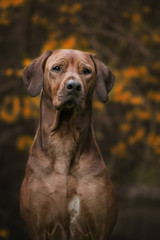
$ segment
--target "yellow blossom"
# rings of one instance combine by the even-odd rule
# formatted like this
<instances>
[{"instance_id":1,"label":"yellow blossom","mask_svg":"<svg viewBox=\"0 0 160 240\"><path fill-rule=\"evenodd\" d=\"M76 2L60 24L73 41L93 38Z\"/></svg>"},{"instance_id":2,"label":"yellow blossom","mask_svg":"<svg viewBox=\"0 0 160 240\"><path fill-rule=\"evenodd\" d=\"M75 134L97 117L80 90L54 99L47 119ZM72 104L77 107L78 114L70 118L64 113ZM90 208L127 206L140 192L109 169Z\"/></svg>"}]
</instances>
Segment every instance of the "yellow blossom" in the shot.
<instances>
[{"instance_id":1,"label":"yellow blossom","mask_svg":"<svg viewBox=\"0 0 160 240\"><path fill-rule=\"evenodd\" d=\"M157 113L156 116L156 120L159 124L160 122L160 113Z\"/></svg>"},{"instance_id":2,"label":"yellow blossom","mask_svg":"<svg viewBox=\"0 0 160 240\"><path fill-rule=\"evenodd\" d=\"M2 104L0 111L0 116L1 120L2 120L8 123L11 123L16 121L19 115L20 111L20 102L19 98L15 96L13 97L6 96L3 101ZM12 109L9 109L9 105L10 107Z\"/></svg>"},{"instance_id":3,"label":"yellow blossom","mask_svg":"<svg viewBox=\"0 0 160 240\"><path fill-rule=\"evenodd\" d=\"M71 7L70 12L72 14L76 13L82 9L82 5L80 3L76 3Z\"/></svg>"},{"instance_id":4,"label":"yellow blossom","mask_svg":"<svg viewBox=\"0 0 160 240\"><path fill-rule=\"evenodd\" d=\"M7 69L6 69L5 73L8 77L9 76L13 75L13 69L9 68Z\"/></svg>"},{"instance_id":5,"label":"yellow blossom","mask_svg":"<svg viewBox=\"0 0 160 240\"><path fill-rule=\"evenodd\" d=\"M9 231L6 229L0 229L0 238L7 239L9 238Z\"/></svg>"},{"instance_id":6,"label":"yellow blossom","mask_svg":"<svg viewBox=\"0 0 160 240\"><path fill-rule=\"evenodd\" d=\"M130 16L129 12L125 11L124 12L123 10L122 15L124 18L129 18Z\"/></svg>"},{"instance_id":7,"label":"yellow blossom","mask_svg":"<svg viewBox=\"0 0 160 240\"><path fill-rule=\"evenodd\" d=\"M131 145L132 145L142 140L145 134L145 129L143 128L139 128L141 129L138 129L136 133L132 136L131 135L128 139L128 143Z\"/></svg>"},{"instance_id":8,"label":"yellow blossom","mask_svg":"<svg viewBox=\"0 0 160 240\"><path fill-rule=\"evenodd\" d=\"M126 154L126 149L127 147L125 143L123 142L119 142L119 143L111 148L111 153L114 154L119 155L117 156L124 157Z\"/></svg>"},{"instance_id":9,"label":"yellow blossom","mask_svg":"<svg viewBox=\"0 0 160 240\"><path fill-rule=\"evenodd\" d=\"M93 103L93 108L94 108L101 111L104 110L104 104L99 101L94 100Z\"/></svg>"},{"instance_id":10,"label":"yellow blossom","mask_svg":"<svg viewBox=\"0 0 160 240\"><path fill-rule=\"evenodd\" d=\"M62 5L60 8L60 12L63 13L65 13L69 11L69 7L66 5Z\"/></svg>"},{"instance_id":11,"label":"yellow blossom","mask_svg":"<svg viewBox=\"0 0 160 240\"><path fill-rule=\"evenodd\" d=\"M22 69L20 69L16 71L16 76L18 77L22 77Z\"/></svg>"},{"instance_id":12,"label":"yellow blossom","mask_svg":"<svg viewBox=\"0 0 160 240\"><path fill-rule=\"evenodd\" d=\"M29 149L30 148L33 141L32 137L28 136L21 136L17 139L16 143L17 149L21 151L27 149Z\"/></svg>"},{"instance_id":13,"label":"yellow blossom","mask_svg":"<svg viewBox=\"0 0 160 240\"><path fill-rule=\"evenodd\" d=\"M126 133L126 132L130 131L131 127L131 125L126 123L124 123L119 126L121 127L119 127L122 132Z\"/></svg>"},{"instance_id":14,"label":"yellow blossom","mask_svg":"<svg viewBox=\"0 0 160 240\"><path fill-rule=\"evenodd\" d=\"M76 40L74 36L71 36L67 39L63 40L61 44L61 48L68 49L74 48L76 44Z\"/></svg>"},{"instance_id":15,"label":"yellow blossom","mask_svg":"<svg viewBox=\"0 0 160 240\"><path fill-rule=\"evenodd\" d=\"M140 97L136 96L138 97L133 97L130 99L130 103L134 105L139 105L143 104L143 100L142 97Z\"/></svg>"},{"instance_id":16,"label":"yellow blossom","mask_svg":"<svg viewBox=\"0 0 160 240\"><path fill-rule=\"evenodd\" d=\"M24 67L28 66L32 61L32 59L26 58L24 59L23 59L22 63Z\"/></svg>"},{"instance_id":17,"label":"yellow blossom","mask_svg":"<svg viewBox=\"0 0 160 240\"><path fill-rule=\"evenodd\" d=\"M0 3L0 8L5 9L9 7L16 7L20 5L25 1L23 0L1 0Z\"/></svg>"},{"instance_id":18,"label":"yellow blossom","mask_svg":"<svg viewBox=\"0 0 160 240\"><path fill-rule=\"evenodd\" d=\"M143 11L147 14L150 12L150 7L146 5L146 6L143 7Z\"/></svg>"},{"instance_id":19,"label":"yellow blossom","mask_svg":"<svg viewBox=\"0 0 160 240\"><path fill-rule=\"evenodd\" d=\"M23 99L23 103L22 114L24 118L28 119L33 118L37 118L39 115L39 97L34 98L24 97Z\"/></svg>"},{"instance_id":20,"label":"yellow blossom","mask_svg":"<svg viewBox=\"0 0 160 240\"><path fill-rule=\"evenodd\" d=\"M132 15L132 21L135 23L140 23L141 19L141 15L138 13L136 13Z\"/></svg>"},{"instance_id":21,"label":"yellow blossom","mask_svg":"<svg viewBox=\"0 0 160 240\"><path fill-rule=\"evenodd\" d=\"M149 111L143 110L137 110L136 113L137 117L142 120L149 120L151 115L150 111L148 110Z\"/></svg>"},{"instance_id":22,"label":"yellow blossom","mask_svg":"<svg viewBox=\"0 0 160 240\"><path fill-rule=\"evenodd\" d=\"M158 34L154 34L152 38L155 43L160 43L160 35Z\"/></svg>"}]
</instances>

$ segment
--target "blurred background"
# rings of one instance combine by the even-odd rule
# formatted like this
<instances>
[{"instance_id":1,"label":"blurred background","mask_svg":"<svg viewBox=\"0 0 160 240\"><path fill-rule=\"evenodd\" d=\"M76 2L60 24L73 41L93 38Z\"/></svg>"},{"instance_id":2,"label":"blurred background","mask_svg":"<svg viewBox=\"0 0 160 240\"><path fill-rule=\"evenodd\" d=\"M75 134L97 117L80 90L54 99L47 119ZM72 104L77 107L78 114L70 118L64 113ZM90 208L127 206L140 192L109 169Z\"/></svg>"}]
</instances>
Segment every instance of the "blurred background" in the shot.
<instances>
[{"instance_id":1,"label":"blurred background","mask_svg":"<svg viewBox=\"0 0 160 240\"><path fill-rule=\"evenodd\" d=\"M116 77L115 85L110 94L110 101L104 105L94 95L93 108L93 123L97 140L106 163L108 170L117 192L119 208L119 216L111 240L160 240L160 110L160 57L160 1L156 0L58 0L0 0L0 188L0 240L29 240L24 224L19 215L19 190L24 174L29 151L38 122L39 112L39 97L34 98L28 97L22 81L22 69L47 49L72 48L87 51L94 52L101 61L108 65Z\"/></svg>"}]
</instances>

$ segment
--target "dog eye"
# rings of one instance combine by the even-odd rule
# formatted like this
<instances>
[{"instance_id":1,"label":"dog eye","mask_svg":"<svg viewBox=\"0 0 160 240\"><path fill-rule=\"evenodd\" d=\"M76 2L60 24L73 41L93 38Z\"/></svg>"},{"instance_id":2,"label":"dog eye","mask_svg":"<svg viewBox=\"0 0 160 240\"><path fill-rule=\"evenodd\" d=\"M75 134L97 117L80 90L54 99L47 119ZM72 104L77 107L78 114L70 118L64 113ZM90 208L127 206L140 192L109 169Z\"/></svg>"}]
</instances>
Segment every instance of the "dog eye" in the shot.
<instances>
[{"instance_id":1,"label":"dog eye","mask_svg":"<svg viewBox=\"0 0 160 240\"><path fill-rule=\"evenodd\" d=\"M52 68L52 71L59 72L61 71L61 67L60 66L56 66Z\"/></svg>"},{"instance_id":2,"label":"dog eye","mask_svg":"<svg viewBox=\"0 0 160 240\"><path fill-rule=\"evenodd\" d=\"M84 74L86 75L91 73L92 71L89 69L85 68L83 71Z\"/></svg>"}]
</instances>

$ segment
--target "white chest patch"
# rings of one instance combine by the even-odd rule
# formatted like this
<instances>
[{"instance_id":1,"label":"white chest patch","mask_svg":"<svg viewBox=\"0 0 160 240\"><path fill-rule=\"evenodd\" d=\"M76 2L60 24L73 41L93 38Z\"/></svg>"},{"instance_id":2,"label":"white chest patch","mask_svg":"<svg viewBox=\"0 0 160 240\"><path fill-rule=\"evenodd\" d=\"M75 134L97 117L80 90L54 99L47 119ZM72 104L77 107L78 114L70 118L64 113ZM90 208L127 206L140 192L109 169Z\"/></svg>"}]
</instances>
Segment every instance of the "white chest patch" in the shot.
<instances>
[{"instance_id":1,"label":"white chest patch","mask_svg":"<svg viewBox=\"0 0 160 240\"><path fill-rule=\"evenodd\" d=\"M71 202L69 204L69 209L71 216L71 222L72 224L75 223L80 213L80 198L77 196L75 196Z\"/></svg>"}]
</instances>

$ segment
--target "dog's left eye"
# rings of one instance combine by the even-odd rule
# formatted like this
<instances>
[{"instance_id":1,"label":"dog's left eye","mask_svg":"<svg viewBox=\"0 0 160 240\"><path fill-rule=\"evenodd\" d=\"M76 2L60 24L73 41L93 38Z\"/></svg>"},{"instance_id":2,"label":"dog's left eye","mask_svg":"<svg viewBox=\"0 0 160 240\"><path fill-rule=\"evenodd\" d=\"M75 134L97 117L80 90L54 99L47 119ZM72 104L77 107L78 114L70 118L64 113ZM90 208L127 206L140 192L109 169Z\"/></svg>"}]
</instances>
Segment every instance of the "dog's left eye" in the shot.
<instances>
[{"instance_id":1,"label":"dog's left eye","mask_svg":"<svg viewBox=\"0 0 160 240\"><path fill-rule=\"evenodd\" d=\"M92 71L90 69L86 68L83 70L84 75L85 74L86 75L91 73Z\"/></svg>"},{"instance_id":2,"label":"dog's left eye","mask_svg":"<svg viewBox=\"0 0 160 240\"><path fill-rule=\"evenodd\" d=\"M52 68L52 71L60 72L61 71L61 67L60 66L56 66Z\"/></svg>"}]
</instances>

